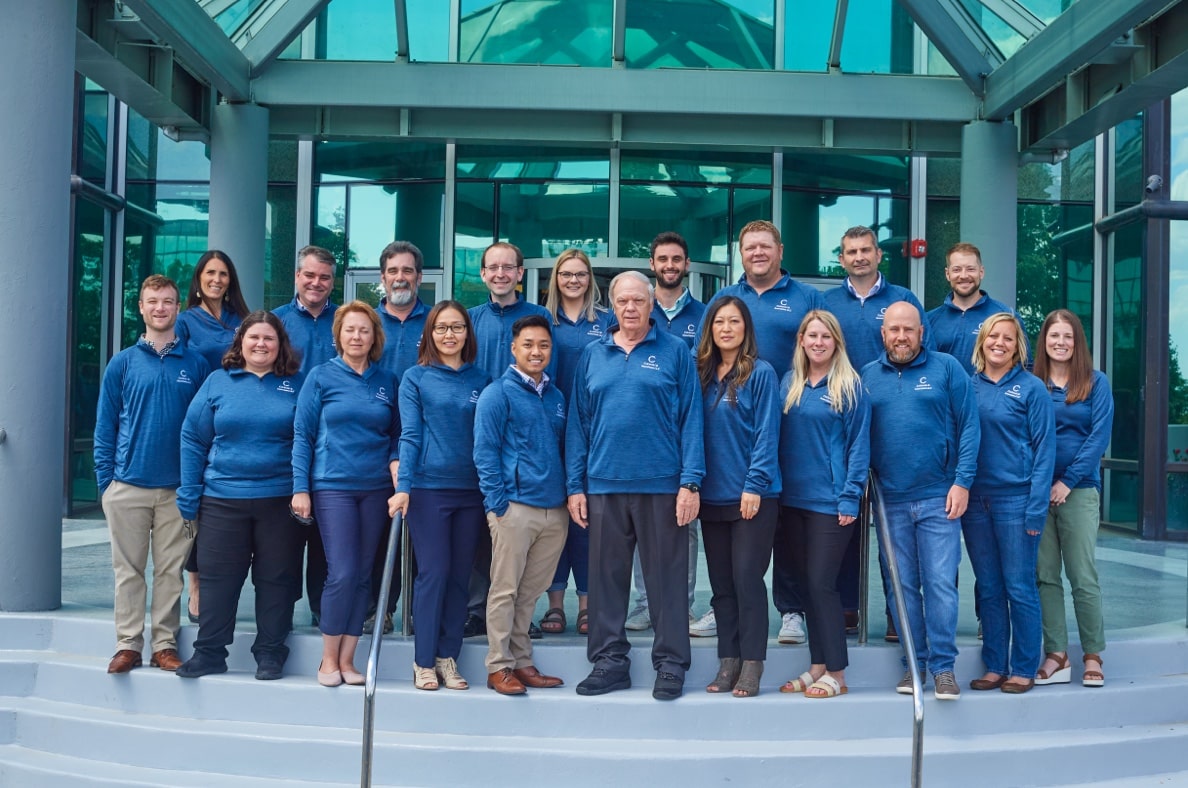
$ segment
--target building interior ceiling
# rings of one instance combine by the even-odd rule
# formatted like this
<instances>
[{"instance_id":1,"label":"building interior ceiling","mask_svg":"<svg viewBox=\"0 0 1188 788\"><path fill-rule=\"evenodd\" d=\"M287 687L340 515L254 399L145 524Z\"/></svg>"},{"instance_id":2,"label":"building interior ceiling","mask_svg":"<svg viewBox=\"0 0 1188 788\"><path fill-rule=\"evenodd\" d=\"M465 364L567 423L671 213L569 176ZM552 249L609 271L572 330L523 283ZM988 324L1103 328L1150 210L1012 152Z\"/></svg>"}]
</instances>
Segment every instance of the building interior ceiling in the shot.
<instances>
[{"instance_id":1,"label":"building interior ceiling","mask_svg":"<svg viewBox=\"0 0 1188 788\"><path fill-rule=\"evenodd\" d=\"M269 109L273 137L520 143L558 143L653 148L698 146L757 151L784 150L959 154L962 128L972 121L1012 121L1018 126L1020 155L1055 158L1188 85L1188 0L1080 0L1045 22L1026 0L895 0L947 65L944 74L889 74L848 72L842 55L849 1L837 0L826 69L813 72L783 70L752 43L765 26L724 0L681 0L667 17L655 12L665 3L639 0L499 0L459 18L452 39L453 63L410 60L407 0L395 0L395 49L391 62L281 58L332 0L78 0L77 69L178 139L208 139L215 102L256 103ZM563 4L611 6L609 60L604 67L577 67L549 62L568 42L515 41L517 29ZM641 2L632 25L660 28L656 41L695 41L709 19L735 32L733 50L722 56L742 64L735 68L654 67L625 61L632 1ZM498 47L518 46L518 63L469 62ZM988 19L1017 43L1002 47L988 29ZM777 31L784 2L776 0Z\"/></svg>"}]
</instances>

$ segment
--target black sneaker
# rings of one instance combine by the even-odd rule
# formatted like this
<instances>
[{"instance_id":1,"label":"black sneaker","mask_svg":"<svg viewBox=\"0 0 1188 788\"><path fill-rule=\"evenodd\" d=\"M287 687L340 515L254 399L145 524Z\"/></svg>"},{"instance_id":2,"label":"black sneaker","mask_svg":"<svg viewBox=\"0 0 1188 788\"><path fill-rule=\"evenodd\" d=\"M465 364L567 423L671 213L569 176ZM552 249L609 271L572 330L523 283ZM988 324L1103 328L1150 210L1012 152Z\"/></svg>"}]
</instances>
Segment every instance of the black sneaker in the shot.
<instances>
[{"instance_id":1,"label":"black sneaker","mask_svg":"<svg viewBox=\"0 0 1188 788\"><path fill-rule=\"evenodd\" d=\"M228 669L226 661L213 658L196 655L177 668L175 675L184 678L196 678L207 675L225 673Z\"/></svg>"},{"instance_id":2,"label":"black sneaker","mask_svg":"<svg viewBox=\"0 0 1188 788\"><path fill-rule=\"evenodd\" d=\"M283 677L283 662L275 657L269 656L261 656L258 661L258 666L255 675L256 680L277 680Z\"/></svg>"},{"instance_id":3,"label":"black sneaker","mask_svg":"<svg viewBox=\"0 0 1188 788\"><path fill-rule=\"evenodd\" d=\"M631 682L628 671L624 670L611 671L600 668L594 668L586 679L580 682L576 688L577 695L592 696L605 694L613 691L630 688Z\"/></svg>"},{"instance_id":4,"label":"black sneaker","mask_svg":"<svg viewBox=\"0 0 1188 788\"><path fill-rule=\"evenodd\" d=\"M543 633L539 626L534 622L530 622L530 625L528 633L531 640L543 639Z\"/></svg>"},{"instance_id":5,"label":"black sneaker","mask_svg":"<svg viewBox=\"0 0 1188 788\"><path fill-rule=\"evenodd\" d=\"M680 697L683 693L683 678L669 672L657 672L657 674L652 695L654 699L661 700L674 700Z\"/></svg>"},{"instance_id":6,"label":"black sneaker","mask_svg":"<svg viewBox=\"0 0 1188 788\"><path fill-rule=\"evenodd\" d=\"M463 638L468 638L482 636L486 636L486 627L484 619L474 614L470 614L465 623L463 633Z\"/></svg>"}]
</instances>

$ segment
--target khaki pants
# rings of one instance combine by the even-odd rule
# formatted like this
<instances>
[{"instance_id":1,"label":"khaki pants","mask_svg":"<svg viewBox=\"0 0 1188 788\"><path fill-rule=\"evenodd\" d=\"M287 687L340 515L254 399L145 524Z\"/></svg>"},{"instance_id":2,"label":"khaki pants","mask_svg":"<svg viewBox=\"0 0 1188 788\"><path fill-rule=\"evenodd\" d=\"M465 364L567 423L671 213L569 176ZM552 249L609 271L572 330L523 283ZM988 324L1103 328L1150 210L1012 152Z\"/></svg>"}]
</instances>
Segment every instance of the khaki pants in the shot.
<instances>
[{"instance_id":1,"label":"khaki pants","mask_svg":"<svg viewBox=\"0 0 1188 788\"><path fill-rule=\"evenodd\" d=\"M192 545L192 539L186 537L174 490L163 488L141 488L114 480L103 494L102 505L110 529L115 588L114 611L118 650L142 651L144 644L143 632L147 591L145 575L150 546L153 560L153 583L151 607L152 652L176 647L176 635L180 625L180 600L182 589L182 570Z\"/></svg>"},{"instance_id":2,"label":"khaki pants","mask_svg":"<svg viewBox=\"0 0 1188 788\"><path fill-rule=\"evenodd\" d=\"M536 603L551 583L568 530L568 514L565 507L542 509L511 502L504 516L497 520L489 518L489 526L492 538L491 584L487 602L486 620L489 649L486 662L488 672L493 673L506 668L519 669L533 665L531 640L528 633Z\"/></svg>"}]
</instances>

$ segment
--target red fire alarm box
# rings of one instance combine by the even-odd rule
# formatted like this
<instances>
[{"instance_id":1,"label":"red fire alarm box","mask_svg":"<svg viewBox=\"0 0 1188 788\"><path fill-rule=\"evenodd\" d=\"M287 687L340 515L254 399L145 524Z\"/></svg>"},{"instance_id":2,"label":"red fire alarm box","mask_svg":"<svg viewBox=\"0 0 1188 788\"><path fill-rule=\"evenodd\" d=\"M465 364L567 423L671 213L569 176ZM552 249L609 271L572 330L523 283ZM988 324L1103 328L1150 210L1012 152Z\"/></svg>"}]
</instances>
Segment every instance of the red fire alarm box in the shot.
<instances>
[{"instance_id":1,"label":"red fire alarm box","mask_svg":"<svg viewBox=\"0 0 1188 788\"><path fill-rule=\"evenodd\" d=\"M927 242L923 239L914 239L907 242L908 250L908 255L913 258L924 258L927 254Z\"/></svg>"}]
</instances>

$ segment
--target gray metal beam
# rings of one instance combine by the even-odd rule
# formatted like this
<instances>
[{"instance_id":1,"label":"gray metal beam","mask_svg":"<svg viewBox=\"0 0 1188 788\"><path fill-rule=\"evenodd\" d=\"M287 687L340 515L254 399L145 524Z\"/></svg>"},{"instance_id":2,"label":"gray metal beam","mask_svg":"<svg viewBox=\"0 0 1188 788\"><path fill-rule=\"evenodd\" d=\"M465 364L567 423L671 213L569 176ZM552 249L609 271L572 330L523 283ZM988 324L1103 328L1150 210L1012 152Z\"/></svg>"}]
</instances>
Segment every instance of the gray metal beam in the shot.
<instances>
[{"instance_id":1,"label":"gray metal beam","mask_svg":"<svg viewBox=\"0 0 1188 788\"><path fill-rule=\"evenodd\" d=\"M326 6L330 0L285 0L264 24L257 29L248 26L236 35L235 43L241 46L243 54L250 62L253 77L263 72L308 25Z\"/></svg>"},{"instance_id":2,"label":"gray metal beam","mask_svg":"<svg viewBox=\"0 0 1188 788\"><path fill-rule=\"evenodd\" d=\"M249 79L250 62L223 32L217 23L197 4L188 0L122 0L123 4L140 18L141 22L159 42L173 49L178 59L199 78L207 82L231 101L245 101L250 99Z\"/></svg>"},{"instance_id":3,"label":"gray metal beam","mask_svg":"<svg viewBox=\"0 0 1188 788\"><path fill-rule=\"evenodd\" d=\"M1039 152L1069 149L1130 118L1154 104L1188 86L1188 1L1174 4L1165 13L1134 29L1134 39L1141 47L1129 62L1091 65L1066 78L1057 88L1025 108L1020 114L1021 149Z\"/></svg>"},{"instance_id":4,"label":"gray metal beam","mask_svg":"<svg viewBox=\"0 0 1188 788\"><path fill-rule=\"evenodd\" d=\"M998 56L997 50L988 40L981 29L960 5L952 0L899 0L900 5L904 8L954 69L971 91L980 96L984 93L985 78L997 64L990 59Z\"/></svg>"},{"instance_id":5,"label":"gray metal beam","mask_svg":"<svg viewBox=\"0 0 1188 788\"><path fill-rule=\"evenodd\" d=\"M395 0L395 20L397 43L397 51L396 55L398 60L407 61L409 56L408 16L406 0Z\"/></svg>"},{"instance_id":6,"label":"gray metal beam","mask_svg":"<svg viewBox=\"0 0 1188 788\"><path fill-rule=\"evenodd\" d=\"M612 22L613 29L612 34L612 60L614 64L622 65L625 61L626 4L626 0L614 0Z\"/></svg>"},{"instance_id":7,"label":"gray metal beam","mask_svg":"<svg viewBox=\"0 0 1188 788\"><path fill-rule=\"evenodd\" d=\"M1016 110L1044 95L1068 75L1090 61L1128 31L1146 21L1169 5L1168 0L1097 0L1097 2L1079 2L1072 5L987 77L986 82L984 116L989 119L1005 119Z\"/></svg>"},{"instance_id":8,"label":"gray metal beam","mask_svg":"<svg viewBox=\"0 0 1188 788\"><path fill-rule=\"evenodd\" d=\"M837 69L841 68L841 53L848 7L848 0L837 0L828 58L828 69Z\"/></svg>"},{"instance_id":9,"label":"gray metal beam","mask_svg":"<svg viewBox=\"0 0 1188 788\"><path fill-rule=\"evenodd\" d=\"M256 102L276 108L282 105L344 107L492 109L513 113L535 110L675 114L744 118L752 116L853 118L945 122L966 122L976 117L977 101L958 78L928 76L685 69L608 69L490 64L336 62L279 61L251 84Z\"/></svg>"},{"instance_id":10,"label":"gray metal beam","mask_svg":"<svg viewBox=\"0 0 1188 788\"><path fill-rule=\"evenodd\" d=\"M1043 30L1045 26L1043 21L1016 0L979 0L980 4L1001 19L1006 24L1025 38L1029 40Z\"/></svg>"}]
</instances>

